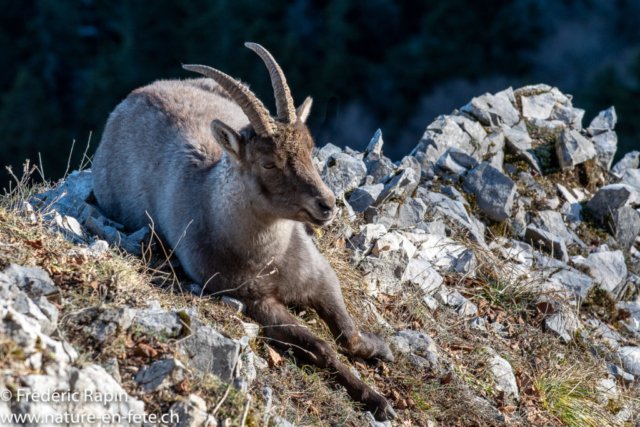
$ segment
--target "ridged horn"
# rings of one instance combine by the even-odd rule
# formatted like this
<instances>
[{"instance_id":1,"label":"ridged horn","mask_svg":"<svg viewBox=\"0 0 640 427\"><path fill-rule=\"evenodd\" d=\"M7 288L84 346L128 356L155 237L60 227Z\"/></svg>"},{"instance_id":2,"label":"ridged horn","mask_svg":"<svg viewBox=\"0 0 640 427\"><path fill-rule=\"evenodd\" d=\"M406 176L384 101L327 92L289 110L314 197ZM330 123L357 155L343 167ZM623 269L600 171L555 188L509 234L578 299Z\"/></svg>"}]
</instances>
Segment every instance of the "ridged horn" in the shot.
<instances>
[{"instance_id":1,"label":"ridged horn","mask_svg":"<svg viewBox=\"0 0 640 427\"><path fill-rule=\"evenodd\" d=\"M240 107L247 116L254 129L258 135L263 136L273 135L276 131L276 125L268 110L260 100L246 87L228 75L211 67L202 65L181 65L184 69L202 74L216 81L222 88L226 90L231 97Z\"/></svg>"},{"instance_id":2,"label":"ridged horn","mask_svg":"<svg viewBox=\"0 0 640 427\"><path fill-rule=\"evenodd\" d=\"M276 101L278 119L286 123L294 123L297 119L294 103L284 73L271 54L265 48L258 44L246 42L245 46L257 53L263 60L269 71L272 85Z\"/></svg>"}]
</instances>

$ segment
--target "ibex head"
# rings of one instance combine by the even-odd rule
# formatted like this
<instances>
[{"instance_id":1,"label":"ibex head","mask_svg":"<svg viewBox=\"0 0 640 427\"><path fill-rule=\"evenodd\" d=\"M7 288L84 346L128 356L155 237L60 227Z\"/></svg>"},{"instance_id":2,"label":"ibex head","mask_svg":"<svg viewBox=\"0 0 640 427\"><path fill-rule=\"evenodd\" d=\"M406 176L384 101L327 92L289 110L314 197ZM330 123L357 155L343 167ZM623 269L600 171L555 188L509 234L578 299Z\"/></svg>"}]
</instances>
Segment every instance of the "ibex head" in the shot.
<instances>
[{"instance_id":1,"label":"ibex head","mask_svg":"<svg viewBox=\"0 0 640 427\"><path fill-rule=\"evenodd\" d=\"M305 123L313 101L309 96L296 110L283 72L270 53L260 45L252 43L244 43L263 59L269 71L276 99L277 117L272 118L262 102L244 85L225 74L208 66L198 65L183 65L184 69L200 73L215 80L241 108L251 124L238 132L219 120L211 122L211 130L216 140L233 160L233 164L247 180L248 185L255 191L248 197L254 197L253 205L265 213L288 219L311 223L317 225L324 225L332 220L336 212L335 197L330 189L324 184L312 162L313 140Z\"/></svg>"}]
</instances>

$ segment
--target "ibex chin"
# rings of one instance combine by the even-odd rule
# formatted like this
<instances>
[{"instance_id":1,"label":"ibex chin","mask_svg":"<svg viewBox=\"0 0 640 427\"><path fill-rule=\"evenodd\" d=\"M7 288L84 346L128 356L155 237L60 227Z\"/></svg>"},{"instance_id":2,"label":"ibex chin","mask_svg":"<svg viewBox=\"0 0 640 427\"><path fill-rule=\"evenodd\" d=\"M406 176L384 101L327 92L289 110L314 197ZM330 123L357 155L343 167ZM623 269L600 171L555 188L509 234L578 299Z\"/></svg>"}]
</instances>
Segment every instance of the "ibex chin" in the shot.
<instances>
[{"instance_id":1,"label":"ibex chin","mask_svg":"<svg viewBox=\"0 0 640 427\"><path fill-rule=\"evenodd\" d=\"M94 192L100 206L108 216L134 231L148 225L151 216L157 233L163 243L172 246L186 273L195 281L205 286L205 293L224 293L246 303L247 315L264 326L264 332L275 344L291 350L322 368L327 368L353 399L360 403L380 421L396 416L386 400L353 374L341 363L329 344L313 335L287 311L288 305L314 308L328 325L337 342L348 355L364 358L394 359L387 345L378 335L358 331L346 310L337 275L317 249L306 231L305 224L326 225L335 217L336 197L323 182L312 162L314 142L306 125L312 102L308 97L296 111L284 73L269 52L260 45L245 43L266 62L276 99L277 117L272 118L262 102L244 85L218 70L202 65L183 65L184 69L202 74L208 78L157 82L134 91L111 113L93 163ZM257 277L271 259L278 274Z\"/></svg>"}]
</instances>

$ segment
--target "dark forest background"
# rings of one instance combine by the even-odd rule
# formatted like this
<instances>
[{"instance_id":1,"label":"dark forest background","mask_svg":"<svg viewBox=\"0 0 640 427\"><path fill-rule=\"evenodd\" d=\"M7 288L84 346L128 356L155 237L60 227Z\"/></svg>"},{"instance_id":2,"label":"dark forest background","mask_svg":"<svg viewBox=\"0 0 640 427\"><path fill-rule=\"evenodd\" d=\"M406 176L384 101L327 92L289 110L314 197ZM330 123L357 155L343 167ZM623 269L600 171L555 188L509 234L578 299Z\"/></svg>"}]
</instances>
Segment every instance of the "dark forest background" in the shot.
<instances>
[{"instance_id":1,"label":"dark forest background","mask_svg":"<svg viewBox=\"0 0 640 427\"><path fill-rule=\"evenodd\" d=\"M640 146L640 0L486 0L481 2L457 0L392 1L388 0L271 0L147 1L125 0L0 0L0 164L18 168L26 158L36 161L41 152L46 179L58 179L64 173L73 139L77 142L70 164L78 166L89 134L93 133L89 155L96 149L108 113L134 88L158 79L194 77L179 66L183 62L208 64L251 84L252 89L274 110L268 74L259 56L242 46L245 41L259 42L272 52L286 73L297 104L310 94L316 100L309 122L319 146L328 142L363 149L377 128L383 129L386 155L398 160L415 146L425 128L437 115L450 112L482 93L543 82L574 95L574 105L587 110L584 126L601 110L615 104L618 114L619 155ZM9 180L2 170L0 187Z\"/></svg>"}]
</instances>

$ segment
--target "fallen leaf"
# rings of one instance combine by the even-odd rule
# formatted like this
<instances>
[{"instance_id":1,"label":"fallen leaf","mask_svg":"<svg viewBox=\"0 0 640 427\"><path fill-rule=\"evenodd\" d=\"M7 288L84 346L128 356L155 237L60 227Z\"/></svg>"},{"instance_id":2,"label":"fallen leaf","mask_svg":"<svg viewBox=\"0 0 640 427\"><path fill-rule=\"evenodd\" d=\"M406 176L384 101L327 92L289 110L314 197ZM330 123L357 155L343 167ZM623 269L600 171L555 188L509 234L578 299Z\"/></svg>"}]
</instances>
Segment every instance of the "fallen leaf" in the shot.
<instances>
[{"instance_id":1,"label":"fallen leaf","mask_svg":"<svg viewBox=\"0 0 640 427\"><path fill-rule=\"evenodd\" d=\"M282 366L284 362L283 358L277 353L274 349L267 345L265 345L268 351L268 363L269 367L273 367Z\"/></svg>"},{"instance_id":2,"label":"fallen leaf","mask_svg":"<svg viewBox=\"0 0 640 427\"><path fill-rule=\"evenodd\" d=\"M36 249L42 249L43 247L43 245L42 240L37 240L33 241L25 241L26 244Z\"/></svg>"},{"instance_id":3,"label":"fallen leaf","mask_svg":"<svg viewBox=\"0 0 640 427\"><path fill-rule=\"evenodd\" d=\"M451 383L453 379L453 374L450 372L446 373L441 379L441 383L444 385Z\"/></svg>"},{"instance_id":4,"label":"fallen leaf","mask_svg":"<svg viewBox=\"0 0 640 427\"><path fill-rule=\"evenodd\" d=\"M399 409L405 409L410 405L408 405L406 400L405 399L401 399L398 403L398 405L397 405Z\"/></svg>"},{"instance_id":5,"label":"fallen leaf","mask_svg":"<svg viewBox=\"0 0 640 427\"><path fill-rule=\"evenodd\" d=\"M344 238L340 238L335 241L334 246L341 249L345 249L346 247L346 242Z\"/></svg>"},{"instance_id":6,"label":"fallen leaf","mask_svg":"<svg viewBox=\"0 0 640 427\"><path fill-rule=\"evenodd\" d=\"M185 394L189 392L190 391L190 387L187 379L186 379L175 385L175 387L176 391L181 394Z\"/></svg>"},{"instance_id":7,"label":"fallen leaf","mask_svg":"<svg viewBox=\"0 0 640 427\"><path fill-rule=\"evenodd\" d=\"M149 346L143 343L139 343L134 349L134 352L137 356L150 358L154 358L159 354L156 350Z\"/></svg>"}]
</instances>

